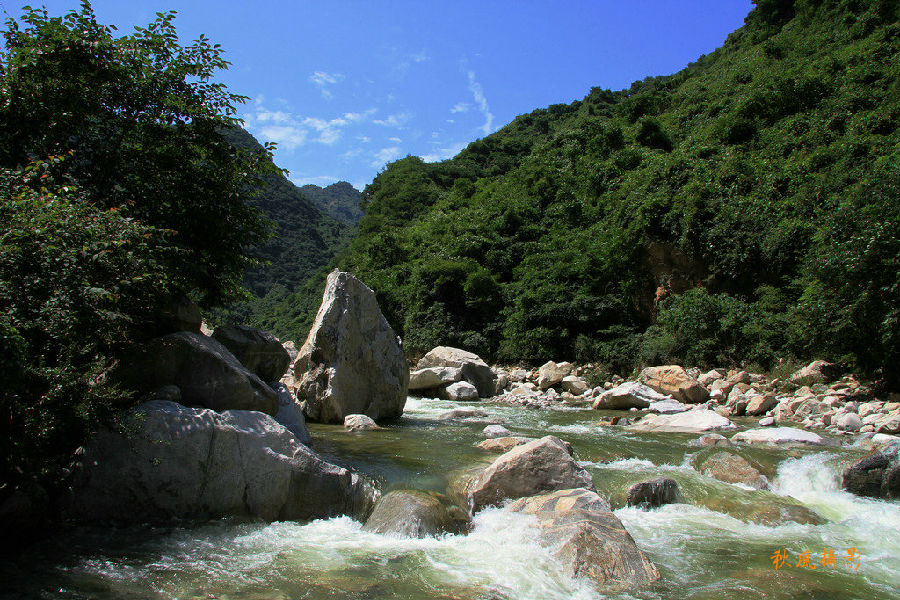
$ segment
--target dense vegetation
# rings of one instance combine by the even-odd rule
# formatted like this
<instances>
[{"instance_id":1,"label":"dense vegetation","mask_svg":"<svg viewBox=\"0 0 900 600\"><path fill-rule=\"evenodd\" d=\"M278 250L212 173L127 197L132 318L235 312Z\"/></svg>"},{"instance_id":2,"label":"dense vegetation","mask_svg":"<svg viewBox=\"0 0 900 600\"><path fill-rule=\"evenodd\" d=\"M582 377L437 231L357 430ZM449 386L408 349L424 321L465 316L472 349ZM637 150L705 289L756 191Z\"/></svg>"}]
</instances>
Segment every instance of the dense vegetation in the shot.
<instances>
[{"instance_id":1,"label":"dense vegetation","mask_svg":"<svg viewBox=\"0 0 900 600\"><path fill-rule=\"evenodd\" d=\"M98 22L86 1L81 10L58 19L28 8L19 20L7 20L0 57L0 363L4 380L0 395L0 499L18 482L35 479L52 487L84 437L117 407L128 404L128 396L108 383L107 374L119 350L129 342L165 332L165 315L176 300L186 297L207 308L242 297L244 270L253 263L247 249L267 239L269 224L247 201L247 194L260 186L262 176L275 174L268 149L238 150L218 133L238 125L234 106L244 100L212 80L216 71L227 67L219 47L202 38L184 47L178 44L172 13L162 14L146 28L120 38Z\"/></svg>"},{"instance_id":2,"label":"dense vegetation","mask_svg":"<svg viewBox=\"0 0 900 600\"><path fill-rule=\"evenodd\" d=\"M304 194L326 213L334 219L352 225L356 225L362 217L362 211L360 207L361 193L346 181L340 181L325 187L309 184L301 187L300 191Z\"/></svg>"},{"instance_id":3,"label":"dense vegetation","mask_svg":"<svg viewBox=\"0 0 900 600\"><path fill-rule=\"evenodd\" d=\"M377 290L382 307L413 353L438 344L458 345L506 361L543 361L550 357L601 361L619 370L642 363L675 361L705 365L755 364L766 368L782 358L828 357L899 383L900 357L900 28L897 2L846 0L759 0L742 28L730 35L723 47L672 76L647 78L620 92L594 88L583 100L541 109L519 117L498 132L472 144L452 160L430 165L413 156L394 162L365 189L359 235L338 262ZM305 318L296 307L282 321L297 327Z\"/></svg>"},{"instance_id":4,"label":"dense vegetation","mask_svg":"<svg viewBox=\"0 0 900 600\"><path fill-rule=\"evenodd\" d=\"M299 288L319 269L328 264L338 249L347 245L355 229L349 222L330 216L317 200L337 202L335 206L353 206L352 195L356 194L356 207L359 203L359 193L348 184L351 194L337 184L324 189L316 186L297 187L272 165L272 174L262 176L262 185L249 201L276 225L271 238L252 249L251 255L263 264L245 272L245 283L255 297L238 305L255 310L259 297L280 297ZM225 138L237 148L258 152L265 150L253 136L240 127L222 131ZM335 187L337 193L327 192Z\"/></svg>"}]
</instances>

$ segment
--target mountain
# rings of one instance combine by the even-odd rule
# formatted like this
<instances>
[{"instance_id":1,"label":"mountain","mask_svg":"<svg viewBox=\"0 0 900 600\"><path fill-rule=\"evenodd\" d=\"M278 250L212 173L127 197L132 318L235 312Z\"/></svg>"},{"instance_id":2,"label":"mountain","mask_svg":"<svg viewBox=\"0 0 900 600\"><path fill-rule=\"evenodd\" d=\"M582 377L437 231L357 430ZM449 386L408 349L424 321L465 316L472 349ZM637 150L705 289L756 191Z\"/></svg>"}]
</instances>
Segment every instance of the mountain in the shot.
<instances>
[{"instance_id":1,"label":"mountain","mask_svg":"<svg viewBox=\"0 0 900 600\"><path fill-rule=\"evenodd\" d=\"M262 297L277 288L278 295L293 291L332 259L338 249L346 245L354 229L350 222L333 218L305 193L282 174L266 177L263 189L252 199L252 203L275 223L274 236L265 244L255 250L255 255L269 263L265 266L249 271L245 278L246 285L255 296ZM349 184L335 184L323 190L319 197L335 198L338 205L352 206L351 194L346 187L358 194ZM242 129L235 129L224 133L232 145L249 149L260 148L259 142L248 132Z\"/></svg>"},{"instance_id":2,"label":"mountain","mask_svg":"<svg viewBox=\"0 0 900 600\"><path fill-rule=\"evenodd\" d=\"M584 99L533 111L469 146L452 160L430 164L411 156L393 163L364 189L359 233L337 262L376 290L383 310L413 354L439 344L457 345L504 361L591 360L625 371L643 363L684 362L701 365L777 365L779 361L826 357L900 383L900 75L898 4L892 1L824 0L758 0L743 27L731 34L722 47L671 76L647 78L620 92L594 88Z\"/></svg>"},{"instance_id":3,"label":"mountain","mask_svg":"<svg viewBox=\"0 0 900 600\"><path fill-rule=\"evenodd\" d=\"M323 188L312 184L306 185L299 188L301 193L311 200L322 210L334 219L340 222L356 226L363 214L360 207L361 193L348 182L341 181Z\"/></svg>"}]
</instances>

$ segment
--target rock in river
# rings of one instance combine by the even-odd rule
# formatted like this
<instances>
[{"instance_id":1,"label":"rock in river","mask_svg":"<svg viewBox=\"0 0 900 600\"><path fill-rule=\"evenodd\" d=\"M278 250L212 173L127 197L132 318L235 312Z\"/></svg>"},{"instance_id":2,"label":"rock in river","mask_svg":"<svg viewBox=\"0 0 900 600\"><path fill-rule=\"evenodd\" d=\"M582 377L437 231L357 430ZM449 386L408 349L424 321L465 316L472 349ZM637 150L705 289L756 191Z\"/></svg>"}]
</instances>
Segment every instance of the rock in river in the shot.
<instances>
[{"instance_id":1,"label":"rock in river","mask_svg":"<svg viewBox=\"0 0 900 600\"><path fill-rule=\"evenodd\" d=\"M704 409L696 409L675 414L649 414L635 424L628 426L628 428L636 431L681 433L697 433L716 430L729 430L737 428L730 420L710 410Z\"/></svg>"},{"instance_id":2,"label":"rock in river","mask_svg":"<svg viewBox=\"0 0 900 600\"><path fill-rule=\"evenodd\" d=\"M651 507L658 507L665 504L682 503L684 500L677 482L669 478L659 478L654 480L639 483L632 486L627 493L626 503L628 506Z\"/></svg>"},{"instance_id":3,"label":"rock in river","mask_svg":"<svg viewBox=\"0 0 900 600\"><path fill-rule=\"evenodd\" d=\"M555 557L561 561L570 576L590 579L600 590L606 592L630 589L647 585L659 579L659 573L655 566L638 547L619 519L609 509L608 504L595 493L586 489L573 489L521 499L512 504L507 510L532 514L538 519L540 530L538 538L539 543L552 549Z\"/></svg>"},{"instance_id":4,"label":"rock in river","mask_svg":"<svg viewBox=\"0 0 900 600\"><path fill-rule=\"evenodd\" d=\"M900 442L893 442L882 450L862 459L843 471L842 487L857 495L881 498L900 498Z\"/></svg>"},{"instance_id":5,"label":"rock in river","mask_svg":"<svg viewBox=\"0 0 900 600\"><path fill-rule=\"evenodd\" d=\"M693 377L682 367L675 365L652 367L645 368L639 375L639 381L662 394L671 395L674 399L684 403L697 404L705 402L709 397L709 392Z\"/></svg>"},{"instance_id":6,"label":"rock in river","mask_svg":"<svg viewBox=\"0 0 900 600\"><path fill-rule=\"evenodd\" d=\"M399 340L379 309L374 292L351 274L335 270L328 276L322 302L310 332L294 364L295 378L298 382L297 398L307 418L318 422L341 423L347 414L364 414L377 421L396 418L402 414L406 399L409 376L408 365Z\"/></svg>"},{"instance_id":7,"label":"rock in river","mask_svg":"<svg viewBox=\"0 0 900 600\"><path fill-rule=\"evenodd\" d=\"M171 402L155 401L141 405L127 414L121 431L103 431L87 444L75 476L71 506L72 515L90 521L146 522L231 516L250 516L268 520L305 520L346 514L362 520L369 514L378 492L360 476L327 462L301 444L285 428L261 412L236 410L219 413L205 409L188 408Z\"/></svg>"},{"instance_id":8,"label":"rock in river","mask_svg":"<svg viewBox=\"0 0 900 600\"><path fill-rule=\"evenodd\" d=\"M416 490L399 490L388 493L377 502L373 511L363 527L363 530L376 533L391 534L403 537L422 538L434 536L444 533L458 534L467 530L470 523L469 515L458 507L446 505L446 498L428 492Z\"/></svg>"},{"instance_id":9,"label":"rock in river","mask_svg":"<svg viewBox=\"0 0 900 600\"><path fill-rule=\"evenodd\" d=\"M671 400L671 397L660 393L645 385L637 382L629 381L602 393L593 403L593 409L627 410L631 408L643 409L648 407L651 403L656 402Z\"/></svg>"},{"instance_id":10,"label":"rock in river","mask_svg":"<svg viewBox=\"0 0 900 600\"><path fill-rule=\"evenodd\" d=\"M564 442L553 436L546 436L537 440L515 447L499 457L474 480L469 484L467 491L474 510L478 510L485 506L499 503L506 499L514 499L537 494L546 491L575 488L593 488L592 476L574 460Z\"/></svg>"},{"instance_id":11,"label":"rock in river","mask_svg":"<svg viewBox=\"0 0 900 600\"><path fill-rule=\"evenodd\" d=\"M479 397L491 397L497 393L497 376L481 358L470 352L456 348L445 346L439 346L428 352L417 364L417 370L438 367L460 368L464 379L476 387Z\"/></svg>"},{"instance_id":12,"label":"rock in river","mask_svg":"<svg viewBox=\"0 0 900 600\"><path fill-rule=\"evenodd\" d=\"M733 442L760 443L779 445L804 444L821 445L826 444L826 440L814 432L790 427L767 427L747 430L734 435L731 439Z\"/></svg>"}]
</instances>

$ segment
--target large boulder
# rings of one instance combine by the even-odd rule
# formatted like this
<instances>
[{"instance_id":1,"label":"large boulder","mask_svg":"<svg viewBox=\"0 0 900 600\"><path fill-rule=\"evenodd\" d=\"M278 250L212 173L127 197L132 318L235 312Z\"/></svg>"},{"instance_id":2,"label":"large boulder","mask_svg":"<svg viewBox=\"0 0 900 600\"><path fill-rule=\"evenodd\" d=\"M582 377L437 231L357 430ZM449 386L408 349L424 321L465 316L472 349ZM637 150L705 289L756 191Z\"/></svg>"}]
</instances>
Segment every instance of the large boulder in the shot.
<instances>
[{"instance_id":1,"label":"large boulder","mask_svg":"<svg viewBox=\"0 0 900 600\"><path fill-rule=\"evenodd\" d=\"M836 365L821 360L817 360L802 368L793 373L788 380L790 384L797 386L808 386L827 383L836 377L839 373L839 369Z\"/></svg>"},{"instance_id":2,"label":"large boulder","mask_svg":"<svg viewBox=\"0 0 900 600\"><path fill-rule=\"evenodd\" d=\"M636 506L644 508L658 507L666 504L683 503L684 499L677 482L669 478L658 478L653 480L635 484L628 491L625 503L629 506Z\"/></svg>"},{"instance_id":3,"label":"large boulder","mask_svg":"<svg viewBox=\"0 0 900 600\"><path fill-rule=\"evenodd\" d=\"M670 396L658 392L644 384L632 381L628 381L602 393L593 403L593 408L600 409L627 410L631 408L643 409L649 407L652 402L671 400Z\"/></svg>"},{"instance_id":4,"label":"large boulder","mask_svg":"<svg viewBox=\"0 0 900 600\"><path fill-rule=\"evenodd\" d=\"M650 367L644 369L640 374L638 380L661 394L669 395L683 403L697 404L705 402L709 397L709 392L681 366L673 365Z\"/></svg>"},{"instance_id":5,"label":"large boulder","mask_svg":"<svg viewBox=\"0 0 900 600\"><path fill-rule=\"evenodd\" d=\"M417 490L399 490L388 493L377 502L373 511L363 527L364 531L403 537L422 538L435 536L445 533L457 534L465 532L469 528L470 520L468 513L455 506L448 506L446 499L436 494Z\"/></svg>"},{"instance_id":6,"label":"large boulder","mask_svg":"<svg viewBox=\"0 0 900 600\"><path fill-rule=\"evenodd\" d=\"M71 511L74 517L92 521L143 522L235 516L253 517L269 520L305 520L346 514L364 520L378 495L375 489L356 474L327 462L297 441L289 431L262 412L237 410L220 413L205 409L189 408L171 402L155 401L143 404L128 413L120 431L102 431L87 444L74 477Z\"/></svg>"},{"instance_id":7,"label":"large boulder","mask_svg":"<svg viewBox=\"0 0 900 600\"><path fill-rule=\"evenodd\" d=\"M485 362L475 354L461 349L445 346L440 346L431 350L417 362L417 370L436 367L449 367L460 368L464 379L476 387L479 396L484 398L493 396L497 389L497 376Z\"/></svg>"},{"instance_id":8,"label":"large boulder","mask_svg":"<svg viewBox=\"0 0 900 600\"><path fill-rule=\"evenodd\" d=\"M212 337L221 343L248 369L266 382L278 381L287 371L290 364L290 356L288 352L275 336L264 331L243 325L224 325L216 328Z\"/></svg>"},{"instance_id":9,"label":"large boulder","mask_svg":"<svg viewBox=\"0 0 900 600\"><path fill-rule=\"evenodd\" d=\"M514 499L537 494L546 491L575 488L593 488L592 476L574 460L564 442L553 436L547 436L516 447L500 456L466 487L472 508L476 511L485 506L499 503L506 499Z\"/></svg>"},{"instance_id":10,"label":"large boulder","mask_svg":"<svg viewBox=\"0 0 900 600\"><path fill-rule=\"evenodd\" d=\"M257 410L274 416L278 411L278 401L276 392L254 374L244 367L230 351L218 341L198 333L180 332L157 338L132 350L114 374L124 385L142 392L147 392L175 384L180 390L182 404L203 407L218 411L231 410Z\"/></svg>"},{"instance_id":11,"label":"large boulder","mask_svg":"<svg viewBox=\"0 0 900 600\"><path fill-rule=\"evenodd\" d=\"M895 441L880 451L862 459L849 467L843 472L842 483L843 488L857 495L880 498L900 498L900 442Z\"/></svg>"},{"instance_id":12,"label":"large boulder","mask_svg":"<svg viewBox=\"0 0 900 600\"><path fill-rule=\"evenodd\" d=\"M294 364L294 375L298 385L297 398L306 417L314 421L341 424L347 414L364 414L377 421L401 417L406 400L409 377L408 365L398 338L379 309L374 292L351 274L335 270L328 276L322 302L308 336Z\"/></svg>"},{"instance_id":13,"label":"large boulder","mask_svg":"<svg viewBox=\"0 0 900 600\"><path fill-rule=\"evenodd\" d=\"M570 375L573 369L573 365L568 362L556 363L553 361L548 361L539 368L537 384L541 390L547 389L557 384L561 383L566 376Z\"/></svg>"},{"instance_id":14,"label":"large boulder","mask_svg":"<svg viewBox=\"0 0 900 600\"><path fill-rule=\"evenodd\" d=\"M733 430L737 427L727 418L707 409L694 409L689 411L673 414L649 414L635 424L628 426L628 428L637 431L671 433L698 433L721 430Z\"/></svg>"},{"instance_id":15,"label":"large boulder","mask_svg":"<svg viewBox=\"0 0 900 600\"><path fill-rule=\"evenodd\" d=\"M461 369L452 367L432 367L411 371L408 386L409 391L413 391L430 389L460 381L463 377Z\"/></svg>"},{"instance_id":16,"label":"large boulder","mask_svg":"<svg viewBox=\"0 0 900 600\"><path fill-rule=\"evenodd\" d=\"M537 518L539 526L538 542L552 550L554 555L564 566L570 576L588 579L603 592L611 592L645 586L659 579L659 573L655 566L638 547L621 522L597 494L585 489L573 489L522 499L510 505L507 510L532 514Z\"/></svg>"},{"instance_id":17,"label":"large boulder","mask_svg":"<svg viewBox=\"0 0 900 600\"><path fill-rule=\"evenodd\" d=\"M479 394L475 386L466 381L459 381L446 386L439 390L439 397L451 401L471 401L478 400Z\"/></svg>"},{"instance_id":18,"label":"large boulder","mask_svg":"<svg viewBox=\"0 0 900 600\"><path fill-rule=\"evenodd\" d=\"M275 420L291 432L299 442L309 446L312 441L302 412L294 401L294 397L289 388L284 384L279 382L273 387L278 395L279 409L275 416Z\"/></svg>"}]
</instances>

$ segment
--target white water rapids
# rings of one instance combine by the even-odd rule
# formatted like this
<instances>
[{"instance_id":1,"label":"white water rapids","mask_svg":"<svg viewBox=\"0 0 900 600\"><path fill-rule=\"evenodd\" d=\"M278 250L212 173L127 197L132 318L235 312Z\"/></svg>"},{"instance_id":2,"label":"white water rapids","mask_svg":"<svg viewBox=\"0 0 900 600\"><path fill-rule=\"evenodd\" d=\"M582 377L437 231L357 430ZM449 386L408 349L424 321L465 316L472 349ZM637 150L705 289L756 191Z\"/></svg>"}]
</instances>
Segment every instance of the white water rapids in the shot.
<instances>
[{"instance_id":1,"label":"white water rapids","mask_svg":"<svg viewBox=\"0 0 900 600\"><path fill-rule=\"evenodd\" d=\"M81 530L71 533L52 551L24 556L4 597L270 600L344 598L567 600L603 598L589 583L568 577L549 551L537 543L534 517L489 508L477 514L470 534L418 540L367 533L347 517L303 523L283 522L267 524L220 521L196 527ZM752 523L696 503L670 505L650 511L620 507L615 512L639 545L659 568L663 578L657 587L609 597L669 600L770 598L881 599L900 598L900 504L896 501L868 500L840 490L839 473L848 460L843 451L805 450L791 454L778 449L777 472L768 498L789 495L828 520L820 526L784 521L771 526ZM500 421L517 434L534 436L552 433L574 444L581 464L592 472L599 492L621 507L620 489L628 483L664 476L675 478L690 496L734 494L753 499L762 494L712 480L691 468L687 440L697 436L650 437L596 424L594 411L538 411L493 404L469 405ZM391 490L421 483L434 487L440 475L481 455L473 447L484 424L449 423L436 420L441 413L464 405L412 398L406 411L407 421L388 431L349 435L338 428L312 428L327 454L339 457L345 448L356 448L353 464ZM359 448L367 436L380 436L391 450ZM770 557L779 549L786 551L789 563L776 570ZM816 570L795 566L802 552L807 551ZM860 554L857 569L845 564L850 547ZM834 550L836 561L833 567L820 562L826 549ZM401 462L399 456L418 452L415 462Z\"/></svg>"}]
</instances>

